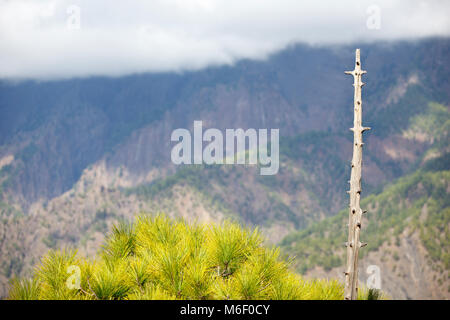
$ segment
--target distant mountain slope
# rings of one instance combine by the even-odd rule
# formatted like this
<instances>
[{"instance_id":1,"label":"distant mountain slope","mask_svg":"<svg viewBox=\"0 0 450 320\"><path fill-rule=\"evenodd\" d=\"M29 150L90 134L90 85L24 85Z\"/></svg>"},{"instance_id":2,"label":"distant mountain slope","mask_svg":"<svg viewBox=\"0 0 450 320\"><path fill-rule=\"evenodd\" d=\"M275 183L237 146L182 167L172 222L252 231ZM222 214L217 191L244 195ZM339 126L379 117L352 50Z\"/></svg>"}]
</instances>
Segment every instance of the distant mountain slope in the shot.
<instances>
[{"instance_id":1,"label":"distant mountain slope","mask_svg":"<svg viewBox=\"0 0 450 320\"><path fill-rule=\"evenodd\" d=\"M379 265L384 276L383 284L387 292L397 298L450 298L450 271L450 149L450 112L448 108L432 102L421 114L411 118L409 124L403 131L402 135L414 141L428 141L432 143L428 150L417 161L419 168L416 172L406 176L387 186L380 192L363 197L362 208L368 210L363 220L362 241L369 244L360 251L363 264L360 274L364 280L366 266L371 263ZM282 240L281 245L287 252L297 256L297 269L300 273L315 275L341 275L345 262L345 244L347 237L348 210L342 210L336 215L313 224L304 230L293 232Z\"/></svg>"},{"instance_id":2,"label":"distant mountain slope","mask_svg":"<svg viewBox=\"0 0 450 320\"><path fill-rule=\"evenodd\" d=\"M155 168L170 166L170 132L177 127L191 128L194 120L203 120L208 127L225 128L280 128L281 137L289 137L314 131L344 134L351 124L351 79L342 72L352 66L354 46L328 47L313 47L297 45L271 56L267 61L242 61L233 66L210 68L201 71L178 74L147 74L116 78L94 78L44 82L0 83L0 160L8 156L14 156L9 184L2 187L27 210L31 203L40 199L48 200L69 190L88 166L106 158L108 166L115 168L124 166L130 173L133 183L142 182L142 177ZM410 42L369 44L361 46L364 66L368 71L363 96L367 124L377 128L376 137L382 138L399 131L428 101L449 102L448 62L450 39L431 39L415 43ZM385 166L383 181L388 181L394 176L400 176L402 171L395 170L401 163Z\"/></svg>"},{"instance_id":3,"label":"distant mountain slope","mask_svg":"<svg viewBox=\"0 0 450 320\"><path fill-rule=\"evenodd\" d=\"M226 217L237 219L249 225L259 225L271 243L276 243L288 234L306 228L316 221L333 216L347 204L346 191L351 159L352 81L342 73L353 66L354 46L336 47L311 47L298 45L278 53L266 61L241 61L235 65L181 74L145 74L114 79L98 78L48 82L0 83L0 297L10 277L29 272L31 267L49 248L76 247L84 254L94 255L102 241L104 232L116 221L131 218L139 212L164 212L173 217L181 216L188 220L219 221ZM450 39L432 39L415 43L362 45L363 66L368 72L363 91L365 124L374 128L367 136L364 152L363 194L379 193L387 183L432 164L440 170L447 170L449 142L449 67L445 63L450 55ZM247 166L176 167L170 163L170 132L179 127L191 129L194 120L203 120L206 127L227 128L280 128L280 172L274 176L260 176L256 168ZM339 264L334 257L331 266Z\"/></svg>"},{"instance_id":4,"label":"distant mountain slope","mask_svg":"<svg viewBox=\"0 0 450 320\"><path fill-rule=\"evenodd\" d=\"M364 217L361 235L362 241L369 244L361 250L361 258L365 266L371 261L381 267L382 276L384 276L383 286L387 292L398 298L419 297L431 297L450 298L450 175L450 171L426 171L420 170L414 174L401 178L394 184L385 188L381 194L364 197L361 206L369 211ZM286 251L297 256L297 270L305 274L315 274L320 268L330 275L335 274L337 269L343 270L345 262L345 244L347 237L348 210L342 210L338 215L323 220L301 231L293 233L284 238L281 244ZM405 240L413 246L417 259L409 258ZM416 264L422 269L415 274L409 273L410 264ZM449 153L444 156L448 168ZM365 268L360 273L365 281Z\"/></svg>"}]
</instances>

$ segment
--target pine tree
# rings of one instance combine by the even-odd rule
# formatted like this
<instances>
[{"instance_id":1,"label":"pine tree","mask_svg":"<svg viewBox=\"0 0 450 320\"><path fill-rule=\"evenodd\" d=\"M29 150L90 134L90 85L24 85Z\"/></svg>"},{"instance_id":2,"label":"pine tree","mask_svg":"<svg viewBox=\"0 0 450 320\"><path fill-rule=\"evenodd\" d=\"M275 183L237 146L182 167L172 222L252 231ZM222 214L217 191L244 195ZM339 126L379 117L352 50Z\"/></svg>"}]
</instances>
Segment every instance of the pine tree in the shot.
<instances>
[{"instance_id":1,"label":"pine tree","mask_svg":"<svg viewBox=\"0 0 450 320\"><path fill-rule=\"evenodd\" d=\"M96 259L90 260L79 257L75 251L50 251L41 261L34 271L32 279L13 280L9 293L9 299L188 299L343 299L344 286L335 280L305 280L290 270L290 260L283 257L278 248L264 248L260 232L256 229L243 228L237 224L227 221L219 225L188 224L182 220L173 220L163 215L152 216L140 215L132 224L120 223L112 228Z\"/></svg>"}]
</instances>

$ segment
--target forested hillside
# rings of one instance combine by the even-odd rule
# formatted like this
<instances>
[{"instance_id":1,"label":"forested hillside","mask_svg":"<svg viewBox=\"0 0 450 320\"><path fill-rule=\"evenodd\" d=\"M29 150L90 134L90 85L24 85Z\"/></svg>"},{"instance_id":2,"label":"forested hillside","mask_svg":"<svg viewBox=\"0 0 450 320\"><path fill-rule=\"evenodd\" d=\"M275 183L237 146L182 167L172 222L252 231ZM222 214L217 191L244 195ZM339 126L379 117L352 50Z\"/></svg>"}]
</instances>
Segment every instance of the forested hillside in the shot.
<instances>
[{"instance_id":1,"label":"forested hillside","mask_svg":"<svg viewBox=\"0 0 450 320\"><path fill-rule=\"evenodd\" d=\"M197 72L142 74L116 78L85 78L55 81L0 82L0 296L5 296L7 283L13 277L27 275L49 249L77 248L81 256L95 256L108 230L119 221L133 219L136 214L165 212L171 218L184 217L187 221L218 222L231 218L248 226L259 226L269 244L280 244L290 254L297 256L294 266L307 276L314 275L340 277L336 272L342 272L347 193L352 145L351 135L353 90L351 80L343 72L353 66L354 46L311 47L304 45L294 45L262 61L242 60L234 65L208 68ZM449 106L450 96L449 72L450 40L436 38L416 42L376 43L361 46L364 67L368 72L363 78L364 124L372 128L365 141L363 175L363 204L368 211L367 220L362 230L362 240L369 242L362 259L374 262L377 252L393 258L398 250L399 263L383 265L387 293L394 297L448 297L448 200ZM170 160L170 133L177 128L192 129L193 120L202 120L208 128L280 128L280 170L276 176L260 176L257 166L174 166ZM427 278L420 279L408 271L398 271L410 261L401 252L416 252L415 261L432 261ZM431 288L419 293L420 280L430 284ZM409 235L416 241L405 251ZM387 286L390 282L398 284L398 289Z\"/></svg>"}]
</instances>

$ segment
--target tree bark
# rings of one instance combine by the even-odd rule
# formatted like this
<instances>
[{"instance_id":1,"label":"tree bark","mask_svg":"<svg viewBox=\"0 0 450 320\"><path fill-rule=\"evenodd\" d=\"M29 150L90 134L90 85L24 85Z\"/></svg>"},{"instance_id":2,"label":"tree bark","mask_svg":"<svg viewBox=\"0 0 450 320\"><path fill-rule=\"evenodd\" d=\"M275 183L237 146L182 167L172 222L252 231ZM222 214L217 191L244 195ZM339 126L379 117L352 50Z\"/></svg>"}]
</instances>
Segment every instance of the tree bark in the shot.
<instances>
[{"instance_id":1,"label":"tree bark","mask_svg":"<svg viewBox=\"0 0 450 320\"><path fill-rule=\"evenodd\" d=\"M362 133L370 128L362 126L362 110L361 89L364 84L361 79L366 72L361 69L360 53L360 49L356 49L355 67L353 71L348 71L344 72L354 76L354 122L352 130L354 135L353 154L351 165L350 189L348 192L350 197L349 212L348 237L347 248L347 265L345 273L345 285L344 296L345 300L353 300L357 299L358 293L358 258L359 248L367 245L360 242L360 238L361 220L363 212L360 207L361 190L362 156L362 150L363 146Z\"/></svg>"}]
</instances>

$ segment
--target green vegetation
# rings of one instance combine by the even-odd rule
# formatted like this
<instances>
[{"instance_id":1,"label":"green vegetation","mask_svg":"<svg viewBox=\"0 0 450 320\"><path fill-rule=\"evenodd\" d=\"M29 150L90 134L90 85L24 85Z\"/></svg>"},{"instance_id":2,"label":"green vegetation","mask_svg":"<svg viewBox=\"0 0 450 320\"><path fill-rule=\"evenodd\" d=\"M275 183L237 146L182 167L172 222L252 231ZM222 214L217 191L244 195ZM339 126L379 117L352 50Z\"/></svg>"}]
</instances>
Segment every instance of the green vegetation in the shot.
<instances>
[{"instance_id":1,"label":"green vegetation","mask_svg":"<svg viewBox=\"0 0 450 320\"><path fill-rule=\"evenodd\" d=\"M157 179L151 183L130 188L122 189L126 196L133 194L140 199L157 205L157 211L165 212L172 209L164 206L162 199L169 199L169 204L173 204L174 188L187 186L201 198L203 204L206 204L211 211L218 211L225 212L227 216L237 220L269 227L276 220L287 220L296 227L304 227L304 217L299 216L298 212L285 203L280 195L282 190L282 177L278 178L267 176L253 175L247 170L249 167L212 165L193 165L179 168L176 173L167 177ZM248 188L248 181L253 178L257 180L259 188ZM262 205L254 199L258 197L266 203ZM257 165L252 168L257 172ZM268 214L272 218L267 218Z\"/></svg>"},{"instance_id":2,"label":"green vegetation","mask_svg":"<svg viewBox=\"0 0 450 320\"><path fill-rule=\"evenodd\" d=\"M98 258L92 261L81 258L71 251L50 251L36 268L32 279L13 280L9 294L9 299L343 299L343 285L334 280L305 280L289 270L290 262L282 258L278 248L266 248L262 246L262 238L257 229L246 229L230 222L210 226L195 224L190 225L181 220L175 221L161 215L154 217L144 215L137 218L134 224L121 223L115 226L108 235ZM374 292L362 290L361 298L374 298Z\"/></svg>"},{"instance_id":3,"label":"green vegetation","mask_svg":"<svg viewBox=\"0 0 450 320\"><path fill-rule=\"evenodd\" d=\"M368 209L366 224L363 226L362 241L369 243L360 253L361 257L371 251L376 251L386 241L391 237L396 237L396 244L399 245L399 237L407 227L411 232L418 229L423 244L427 250L432 261L437 262L441 261L446 269L450 269L450 198L448 194L450 179L450 171L429 172L420 170L414 174L401 178L378 195L370 195L363 200L361 206ZM316 266L321 266L327 270L343 265L345 252L344 245L347 235L347 226L348 210L342 210L335 216L314 224L304 230L290 234L281 243L282 248L289 252L298 256L296 267L299 272L303 273Z\"/></svg>"},{"instance_id":4,"label":"green vegetation","mask_svg":"<svg viewBox=\"0 0 450 320\"><path fill-rule=\"evenodd\" d=\"M408 136L412 136L420 134L426 139L433 143L436 140L442 140L443 136L448 136L450 125L450 113L447 107L437 103L431 101L428 106L424 113L417 115L410 119L410 123L409 128L405 130L404 135ZM445 141L445 144L448 144L448 141Z\"/></svg>"},{"instance_id":5,"label":"green vegetation","mask_svg":"<svg viewBox=\"0 0 450 320\"><path fill-rule=\"evenodd\" d=\"M219 173L221 169L219 165L213 165L209 166L203 165L195 165L191 166L183 167L174 174L165 178L161 178L154 181L153 183L131 188L124 189L126 195L133 194L147 198L153 198L160 193L170 190L170 188L177 184L186 184L200 191L206 191L210 186L209 179L218 179L222 176ZM206 177L202 176L206 175Z\"/></svg>"},{"instance_id":6,"label":"green vegetation","mask_svg":"<svg viewBox=\"0 0 450 320\"><path fill-rule=\"evenodd\" d=\"M20 159L25 162L30 161L34 155L35 154L38 152L39 152L39 148L33 143L29 143L26 147L22 149L16 157L19 159Z\"/></svg>"},{"instance_id":7,"label":"green vegetation","mask_svg":"<svg viewBox=\"0 0 450 320\"><path fill-rule=\"evenodd\" d=\"M388 108L368 110L366 119L372 119L372 126L377 128L377 136L382 137L386 137L391 134L398 132L402 128L407 128L410 123L410 120L416 116L422 114L424 111L424 106L427 106L431 98L424 88L416 84L408 87L405 93L398 101L394 103Z\"/></svg>"}]
</instances>

